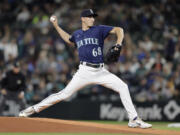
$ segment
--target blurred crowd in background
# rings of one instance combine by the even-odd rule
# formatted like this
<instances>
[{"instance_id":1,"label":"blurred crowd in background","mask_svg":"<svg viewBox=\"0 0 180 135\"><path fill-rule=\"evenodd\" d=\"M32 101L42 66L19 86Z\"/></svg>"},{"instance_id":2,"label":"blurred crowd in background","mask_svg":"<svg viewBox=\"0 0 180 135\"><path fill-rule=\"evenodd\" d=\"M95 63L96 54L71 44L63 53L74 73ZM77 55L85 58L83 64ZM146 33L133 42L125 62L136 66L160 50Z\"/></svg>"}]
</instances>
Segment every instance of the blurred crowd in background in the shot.
<instances>
[{"instance_id":1,"label":"blurred crowd in background","mask_svg":"<svg viewBox=\"0 0 180 135\"><path fill-rule=\"evenodd\" d=\"M18 60L21 65L21 70L26 76L26 83L27 85L25 95L28 104L38 102L53 93L63 89L68 83L78 68L79 63L77 51L75 47L67 45L59 36L48 19L52 14L58 16L59 25L70 34L75 30L81 28L80 14L83 9L92 8L96 10L99 15L96 21L97 25L101 24L105 25L118 26L123 28L125 33L122 52L118 62L110 65L106 65L107 68L118 76L128 84L133 100L142 102L149 101L155 101L180 98L180 37L179 33L180 27L180 3L174 0L99 0L95 1L91 0L78 0L77 2L72 0L22 0L1 0L0 5L0 81L4 72L10 69L13 61ZM119 95L112 91L98 85L86 87L72 96L69 100L88 99L93 100L119 100ZM109 47L115 43L116 37L110 35L105 41L104 56Z\"/></svg>"}]
</instances>

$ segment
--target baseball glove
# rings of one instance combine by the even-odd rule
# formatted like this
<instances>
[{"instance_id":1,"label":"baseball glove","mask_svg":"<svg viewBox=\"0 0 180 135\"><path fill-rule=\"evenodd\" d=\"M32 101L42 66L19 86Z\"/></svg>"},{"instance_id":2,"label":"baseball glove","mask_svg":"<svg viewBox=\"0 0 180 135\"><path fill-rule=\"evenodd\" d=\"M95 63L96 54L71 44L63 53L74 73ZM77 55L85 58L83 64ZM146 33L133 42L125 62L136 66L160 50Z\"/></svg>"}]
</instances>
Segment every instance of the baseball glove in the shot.
<instances>
[{"instance_id":1,"label":"baseball glove","mask_svg":"<svg viewBox=\"0 0 180 135\"><path fill-rule=\"evenodd\" d=\"M118 45L113 45L108 51L105 57L105 63L110 64L118 61L120 55L121 49L121 45L117 44Z\"/></svg>"}]
</instances>

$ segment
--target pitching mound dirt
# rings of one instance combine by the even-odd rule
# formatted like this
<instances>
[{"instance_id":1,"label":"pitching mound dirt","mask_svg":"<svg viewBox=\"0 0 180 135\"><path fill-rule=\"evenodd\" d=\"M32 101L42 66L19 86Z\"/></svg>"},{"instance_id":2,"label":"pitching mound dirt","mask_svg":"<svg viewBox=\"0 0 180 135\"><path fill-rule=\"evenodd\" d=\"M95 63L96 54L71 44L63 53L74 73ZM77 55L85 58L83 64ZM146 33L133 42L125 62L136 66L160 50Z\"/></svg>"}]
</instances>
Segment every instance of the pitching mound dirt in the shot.
<instances>
[{"instance_id":1,"label":"pitching mound dirt","mask_svg":"<svg viewBox=\"0 0 180 135\"><path fill-rule=\"evenodd\" d=\"M84 122L65 120L54 119L42 118L27 118L7 117L0 117L0 132L9 132L7 133L14 132L33 133L35 132L48 133L48 132L55 133L59 132L64 133L123 133L146 134L165 135L180 135L180 132L176 131L158 130L152 128L150 129L130 128L129 128L126 126L117 125L107 124L102 124L90 122Z\"/></svg>"}]
</instances>

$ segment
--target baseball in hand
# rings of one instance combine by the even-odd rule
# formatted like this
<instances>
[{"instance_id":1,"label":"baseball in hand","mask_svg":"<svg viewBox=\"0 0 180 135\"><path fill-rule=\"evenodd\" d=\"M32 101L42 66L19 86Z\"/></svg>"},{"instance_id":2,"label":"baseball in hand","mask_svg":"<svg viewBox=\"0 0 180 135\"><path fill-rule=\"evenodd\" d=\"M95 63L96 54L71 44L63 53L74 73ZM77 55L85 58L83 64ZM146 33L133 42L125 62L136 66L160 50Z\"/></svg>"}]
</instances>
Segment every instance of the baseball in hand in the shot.
<instances>
[{"instance_id":1,"label":"baseball in hand","mask_svg":"<svg viewBox=\"0 0 180 135\"><path fill-rule=\"evenodd\" d=\"M53 16L51 16L50 19L51 22L55 21L55 17Z\"/></svg>"}]
</instances>

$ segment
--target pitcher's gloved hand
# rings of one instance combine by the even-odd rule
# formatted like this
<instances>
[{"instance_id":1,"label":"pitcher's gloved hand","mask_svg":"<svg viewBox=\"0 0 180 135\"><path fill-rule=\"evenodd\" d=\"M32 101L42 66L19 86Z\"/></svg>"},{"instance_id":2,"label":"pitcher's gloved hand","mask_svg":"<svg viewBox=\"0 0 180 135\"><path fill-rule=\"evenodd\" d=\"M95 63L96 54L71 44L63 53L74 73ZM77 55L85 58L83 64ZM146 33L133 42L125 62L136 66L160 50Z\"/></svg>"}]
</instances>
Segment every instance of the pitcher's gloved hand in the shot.
<instances>
[{"instance_id":1,"label":"pitcher's gloved hand","mask_svg":"<svg viewBox=\"0 0 180 135\"><path fill-rule=\"evenodd\" d=\"M122 46L123 45L117 44L115 45L113 45L108 51L105 57L105 63L110 64L118 61L120 54Z\"/></svg>"}]
</instances>

